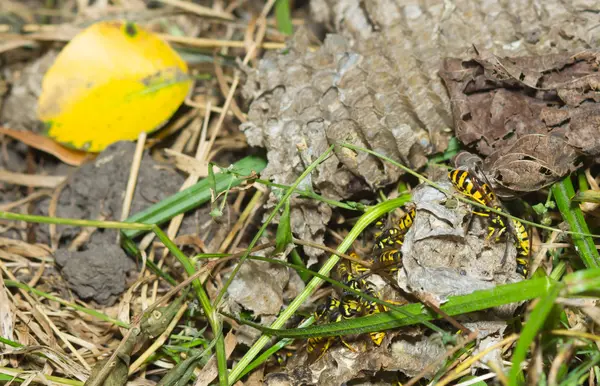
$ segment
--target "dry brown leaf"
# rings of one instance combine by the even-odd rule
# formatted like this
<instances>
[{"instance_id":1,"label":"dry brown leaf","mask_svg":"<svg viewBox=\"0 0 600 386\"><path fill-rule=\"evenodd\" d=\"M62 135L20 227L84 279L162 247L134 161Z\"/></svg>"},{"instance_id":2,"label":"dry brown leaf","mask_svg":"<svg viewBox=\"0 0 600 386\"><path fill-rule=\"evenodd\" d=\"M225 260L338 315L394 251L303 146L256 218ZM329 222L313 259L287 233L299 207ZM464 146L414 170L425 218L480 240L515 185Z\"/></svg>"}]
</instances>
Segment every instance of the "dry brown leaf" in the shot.
<instances>
[{"instance_id":1,"label":"dry brown leaf","mask_svg":"<svg viewBox=\"0 0 600 386\"><path fill-rule=\"evenodd\" d=\"M14 139L18 140L36 149L47 153L53 155L67 164L74 166L78 166L84 163L87 158L94 157L93 156L81 151L70 149L61 145L48 137L33 133L34 132L16 130L0 127L0 134L4 134L9 136Z\"/></svg>"},{"instance_id":2,"label":"dry brown leaf","mask_svg":"<svg viewBox=\"0 0 600 386\"><path fill-rule=\"evenodd\" d=\"M576 159L577 155L574 149L559 137L546 135L537 135L533 134L521 137L513 144L495 152L485 159L484 168L489 179L498 186L509 190L509 192L497 191L501 195L515 191L536 191L551 184L565 175L577 169Z\"/></svg>"},{"instance_id":3,"label":"dry brown leaf","mask_svg":"<svg viewBox=\"0 0 600 386\"><path fill-rule=\"evenodd\" d=\"M485 162L486 173L494 177L491 181L496 189L504 188L504 195L537 190L552 183L578 168L578 155L598 157L600 153L600 137L597 130L600 125L600 96L596 91L600 86L600 53L589 51L549 55L503 58L485 52L477 53L471 60L445 59L440 74L447 86L451 99L457 137L465 144L476 148L479 153L491 158Z\"/></svg>"}]
</instances>

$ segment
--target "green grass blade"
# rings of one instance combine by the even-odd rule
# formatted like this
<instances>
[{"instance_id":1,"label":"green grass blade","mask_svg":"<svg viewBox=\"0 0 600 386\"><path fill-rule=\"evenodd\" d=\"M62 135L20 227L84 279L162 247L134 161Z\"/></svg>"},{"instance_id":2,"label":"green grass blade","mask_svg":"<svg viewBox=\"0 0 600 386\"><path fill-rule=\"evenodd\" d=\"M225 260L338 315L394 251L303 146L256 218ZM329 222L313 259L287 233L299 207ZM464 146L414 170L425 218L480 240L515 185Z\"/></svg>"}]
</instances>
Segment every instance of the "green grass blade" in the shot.
<instances>
[{"instance_id":1,"label":"green grass blade","mask_svg":"<svg viewBox=\"0 0 600 386\"><path fill-rule=\"evenodd\" d=\"M275 252L276 254L284 252L288 245L292 243L293 238L291 229L290 216L290 204L289 199L285 201L284 210L280 218L276 233L276 241Z\"/></svg>"},{"instance_id":2,"label":"green grass blade","mask_svg":"<svg viewBox=\"0 0 600 386\"><path fill-rule=\"evenodd\" d=\"M236 382L266 361L279 350L292 343L295 340L293 339L286 338L281 340L272 346L264 352L248 365L235 381ZM310 317L302 322L299 326L300 328L310 326L314 321L313 317Z\"/></svg>"},{"instance_id":3,"label":"green grass blade","mask_svg":"<svg viewBox=\"0 0 600 386\"><path fill-rule=\"evenodd\" d=\"M509 375L509 384L517 386L519 377L521 372L520 365L526 358L530 346L538 334L545 322L546 318L554 307L554 303L564 285L554 282L550 287L546 295L541 298L535 308L531 313L518 341L513 354L512 365Z\"/></svg>"},{"instance_id":4,"label":"green grass blade","mask_svg":"<svg viewBox=\"0 0 600 386\"><path fill-rule=\"evenodd\" d=\"M137 223L127 223L115 221L85 220L69 218L53 217L33 215L24 214L0 211L0 219L48 224L65 225L84 227L95 227L105 229L113 229L134 230L149 231L153 229L153 225Z\"/></svg>"},{"instance_id":5,"label":"green grass blade","mask_svg":"<svg viewBox=\"0 0 600 386\"><path fill-rule=\"evenodd\" d=\"M578 205L573 205L571 199L576 195L570 178L569 176L561 181L554 184L552 188L553 195L563 218L568 224L572 231L580 233L589 234L589 230L582 212ZM576 250L585 265L589 268L596 268L600 267L600 256L595 246L594 241L591 237L573 234L572 239Z\"/></svg>"},{"instance_id":6,"label":"green grass blade","mask_svg":"<svg viewBox=\"0 0 600 386\"><path fill-rule=\"evenodd\" d=\"M272 329L246 321L238 321L243 324L247 324L270 336L285 338L305 339L312 337L347 335L359 334L377 331L384 331L441 318L441 316L433 314L420 304L411 304L401 307L402 313L395 311L390 311L383 313L351 319L329 324L295 329ZM460 315L512 303L530 300L544 295L553 287L551 279L541 278L502 285L491 289L478 291L465 295L451 297L448 302L441 306L441 310L451 316Z\"/></svg>"},{"instance_id":7,"label":"green grass blade","mask_svg":"<svg viewBox=\"0 0 600 386\"><path fill-rule=\"evenodd\" d=\"M583 384L582 378L586 379L589 374L589 370L600 362L600 352L596 352L582 363L574 370L570 372L566 378L560 383L560 386L564 386L579 385Z\"/></svg>"},{"instance_id":8,"label":"green grass blade","mask_svg":"<svg viewBox=\"0 0 600 386\"><path fill-rule=\"evenodd\" d=\"M0 381L3 382L8 382L12 381L16 383L22 383L24 380L20 378L11 376L5 374L1 374L0 372Z\"/></svg>"},{"instance_id":9,"label":"green grass blade","mask_svg":"<svg viewBox=\"0 0 600 386\"><path fill-rule=\"evenodd\" d=\"M19 347L23 347L23 345L17 342L15 342L9 339L0 336L0 342L9 346L18 348Z\"/></svg>"},{"instance_id":10,"label":"green grass blade","mask_svg":"<svg viewBox=\"0 0 600 386\"><path fill-rule=\"evenodd\" d=\"M587 269L574 272L564 277L563 281L567 287L567 293L572 296L591 296L600 297L600 269Z\"/></svg>"},{"instance_id":11,"label":"green grass blade","mask_svg":"<svg viewBox=\"0 0 600 386\"><path fill-rule=\"evenodd\" d=\"M311 198L315 200L323 202L332 206L354 211L359 211L364 212L369 206L360 203L354 202L343 202L327 198L320 195L312 191L298 189L294 189L294 193L304 197ZM266 180L260 179L256 179L255 182L264 185L268 187L273 187L278 188L283 190L287 190L291 187L288 185L274 183Z\"/></svg>"},{"instance_id":12,"label":"green grass blade","mask_svg":"<svg viewBox=\"0 0 600 386\"><path fill-rule=\"evenodd\" d=\"M293 237L291 228L290 209L290 200L288 199L285 204L284 210L280 218L276 234L276 240L275 253L281 253L285 251L288 245L293 244ZM304 262L294 247L289 254L289 258L297 265L304 267ZM309 280L311 276L305 272L301 271L297 273L305 283Z\"/></svg>"},{"instance_id":13,"label":"green grass blade","mask_svg":"<svg viewBox=\"0 0 600 386\"><path fill-rule=\"evenodd\" d=\"M278 30L284 34L288 35L292 35L293 29L289 4L290 0L277 0L275 4L275 16L277 23Z\"/></svg>"},{"instance_id":14,"label":"green grass blade","mask_svg":"<svg viewBox=\"0 0 600 386\"><path fill-rule=\"evenodd\" d=\"M8 381L13 380L13 382L24 382L24 379L17 377L16 375L28 375L30 372L23 370L25 369L0 367L0 381ZM70 379L49 375L44 374L43 377L47 380L53 385L82 386L85 383L77 380ZM14 379L12 374L15 374Z\"/></svg>"},{"instance_id":15,"label":"green grass blade","mask_svg":"<svg viewBox=\"0 0 600 386\"><path fill-rule=\"evenodd\" d=\"M216 338L216 347L217 364L219 376L219 382L221 386L226 386L228 382L227 361L225 352L225 348L221 322L211 303L209 298L202 285L200 279L195 279L192 283L199 301L203 309ZM191 276L196 273L195 266L191 261L168 237L158 226L154 226L154 230L157 236L182 265L187 274Z\"/></svg>"},{"instance_id":16,"label":"green grass blade","mask_svg":"<svg viewBox=\"0 0 600 386\"><path fill-rule=\"evenodd\" d=\"M125 222L129 223L162 224L174 217L180 214L195 208L211 200L210 181L205 178L194 185L165 199L158 203L128 218ZM214 175L215 179L215 194L225 191L229 186L234 187L239 185L245 180L242 176L250 176L252 172L259 173L266 167L266 161L262 158L254 156L249 156L239 161L232 165L232 171L241 178L229 173L218 173ZM127 230L122 233L130 238L134 238L144 232L141 230Z\"/></svg>"}]
</instances>

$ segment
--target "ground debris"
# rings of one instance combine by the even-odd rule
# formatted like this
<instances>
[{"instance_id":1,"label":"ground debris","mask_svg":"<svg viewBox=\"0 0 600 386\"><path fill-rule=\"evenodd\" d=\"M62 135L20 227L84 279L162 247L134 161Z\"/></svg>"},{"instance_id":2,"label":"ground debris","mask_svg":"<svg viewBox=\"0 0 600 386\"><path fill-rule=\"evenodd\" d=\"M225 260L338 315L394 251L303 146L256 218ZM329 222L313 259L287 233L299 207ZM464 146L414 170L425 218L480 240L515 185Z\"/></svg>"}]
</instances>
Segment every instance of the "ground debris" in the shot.
<instances>
[{"instance_id":1,"label":"ground debris","mask_svg":"<svg viewBox=\"0 0 600 386\"><path fill-rule=\"evenodd\" d=\"M412 340L403 339L395 341L390 348L390 353L393 360L387 370L398 370L408 376L413 377L417 375L433 362L441 358L445 354L446 350L438 334L428 337L422 336L420 339ZM438 368L432 368L430 373L426 374L424 378L430 378ZM438 367L443 365L441 360Z\"/></svg>"},{"instance_id":2,"label":"ground debris","mask_svg":"<svg viewBox=\"0 0 600 386\"><path fill-rule=\"evenodd\" d=\"M306 351L297 354L286 367L289 376L296 378L298 373L304 376L304 384L333 386L343 384L351 380L359 379L388 367L392 363L392 359L389 354L386 348L382 347L366 349L357 344L357 351L353 352L346 347L340 344L328 350L322 358L310 365L307 364Z\"/></svg>"},{"instance_id":3,"label":"ground debris","mask_svg":"<svg viewBox=\"0 0 600 386\"><path fill-rule=\"evenodd\" d=\"M10 128L20 130L27 130L37 132L43 130L43 124L37 119L37 101L41 92L41 85L43 76L54 62L57 55L57 51L48 51L47 53L23 67L20 71L9 71L10 77L8 81L11 86L10 91L1 107L0 116L0 124L5 125Z\"/></svg>"},{"instance_id":4,"label":"ground debris","mask_svg":"<svg viewBox=\"0 0 600 386\"><path fill-rule=\"evenodd\" d=\"M237 315L245 311L252 312L252 317L257 319L262 325L270 325L275 319L284 304L297 296L303 290L304 285L297 272L285 266L257 261L246 261L227 290L227 297L226 308ZM238 342L250 345L261 335L259 331L247 326L240 326L237 335ZM260 251L257 255L265 252Z\"/></svg>"},{"instance_id":5,"label":"ground debris","mask_svg":"<svg viewBox=\"0 0 600 386\"><path fill-rule=\"evenodd\" d=\"M57 263L61 266L70 287L82 298L94 300L103 304L112 304L120 293L126 289L125 274L136 265L116 243L118 232L110 230L95 230L87 236L86 242L73 252L68 251L69 245L82 231L79 227L57 226L58 248L56 252ZM59 217L74 218L115 220L120 217L135 147L133 142L119 142L110 146L92 162L83 165L73 172L60 194L54 215ZM129 213L136 213L177 192L183 182L183 177L175 172L162 166L151 157L149 153L145 153L142 159L138 175L136 189ZM210 221L209 208L204 208L185 216L180 232L197 233L197 227L193 223L209 221L212 227L219 227L216 223ZM50 232L48 226L39 226L38 241L50 244ZM50 199L42 200L37 209L43 215L49 215Z\"/></svg>"},{"instance_id":6,"label":"ground debris","mask_svg":"<svg viewBox=\"0 0 600 386\"><path fill-rule=\"evenodd\" d=\"M471 60L445 59L440 75L444 78L451 97L455 120L456 135L464 144L475 147L480 154L488 157L484 164L484 169L493 186L505 195L515 192L537 191L573 171L579 166L578 156L598 157L600 153L600 142L598 138L598 124L600 120L600 95L595 91L600 83L600 73L598 69L599 53L588 51L550 55L519 57L500 57L481 50Z\"/></svg>"}]
</instances>

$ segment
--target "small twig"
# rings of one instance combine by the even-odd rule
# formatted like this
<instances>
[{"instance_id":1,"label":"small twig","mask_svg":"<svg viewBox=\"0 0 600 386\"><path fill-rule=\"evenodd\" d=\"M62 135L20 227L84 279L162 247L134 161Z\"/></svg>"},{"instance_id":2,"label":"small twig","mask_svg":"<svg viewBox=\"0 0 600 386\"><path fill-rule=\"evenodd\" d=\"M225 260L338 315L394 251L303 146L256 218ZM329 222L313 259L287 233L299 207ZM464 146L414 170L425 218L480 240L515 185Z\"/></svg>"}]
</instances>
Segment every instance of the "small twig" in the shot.
<instances>
[{"instance_id":1,"label":"small twig","mask_svg":"<svg viewBox=\"0 0 600 386\"><path fill-rule=\"evenodd\" d=\"M126 188L124 200L121 214L120 221L124 221L128 217L135 190L136 184L137 179L143 155L145 143L147 135L145 132L139 134L137 143L130 170L130 172Z\"/></svg>"},{"instance_id":2,"label":"small twig","mask_svg":"<svg viewBox=\"0 0 600 386\"><path fill-rule=\"evenodd\" d=\"M245 48L245 44L243 41L225 40L210 39L206 38L201 38L163 34L158 35L167 42L178 43L193 47L206 48L219 48L223 47L236 48ZM285 43L267 42L259 43L260 48L273 50L276 49L282 49L286 47ZM24 34L21 38L30 36Z\"/></svg>"},{"instance_id":3,"label":"small twig","mask_svg":"<svg viewBox=\"0 0 600 386\"><path fill-rule=\"evenodd\" d=\"M39 175L35 175L20 173L15 173L4 170L0 170L0 181L2 181L10 184L23 186L32 187L55 188L66 180L66 176L55 176Z\"/></svg>"},{"instance_id":4,"label":"small twig","mask_svg":"<svg viewBox=\"0 0 600 386\"><path fill-rule=\"evenodd\" d=\"M190 2L178 0L157 0L163 3L173 6L197 15L199 16L219 18L231 21L236 19L231 13L220 11L214 9Z\"/></svg>"},{"instance_id":5,"label":"small twig","mask_svg":"<svg viewBox=\"0 0 600 386\"><path fill-rule=\"evenodd\" d=\"M214 59L214 71L220 88L223 95L228 95L230 90L225 78L224 75L223 69L218 60ZM239 121L243 123L248 120L245 114L241 110L238 106L234 99L232 100L230 108Z\"/></svg>"}]
</instances>

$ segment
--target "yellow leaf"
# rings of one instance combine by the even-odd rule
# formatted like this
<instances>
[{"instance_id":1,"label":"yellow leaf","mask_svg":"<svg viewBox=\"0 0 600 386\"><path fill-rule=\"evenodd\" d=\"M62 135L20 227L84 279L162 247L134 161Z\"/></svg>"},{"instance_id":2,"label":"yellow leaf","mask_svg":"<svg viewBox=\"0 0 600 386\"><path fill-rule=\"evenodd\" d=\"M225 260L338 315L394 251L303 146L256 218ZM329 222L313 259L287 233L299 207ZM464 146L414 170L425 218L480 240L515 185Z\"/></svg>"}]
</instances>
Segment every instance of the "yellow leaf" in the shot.
<instances>
[{"instance_id":1,"label":"yellow leaf","mask_svg":"<svg viewBox=\"0 0 600 386\"><path fill-rule=\"evenodd\" d=\"M70 147L95 152L101 151L109 145L120 140L134 140L142 132L150 132L160 127L176 110L186 97L192 82L187 73L187 66L171 47L155 35L132 23L102 22L93 25L76 36L61 52L53 65L45 75L38 105L38 118L46 123L49 136Z\"/></svg>"}]
</instances>

